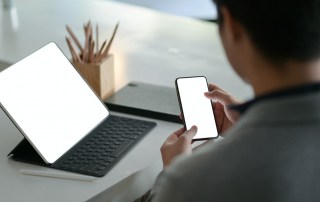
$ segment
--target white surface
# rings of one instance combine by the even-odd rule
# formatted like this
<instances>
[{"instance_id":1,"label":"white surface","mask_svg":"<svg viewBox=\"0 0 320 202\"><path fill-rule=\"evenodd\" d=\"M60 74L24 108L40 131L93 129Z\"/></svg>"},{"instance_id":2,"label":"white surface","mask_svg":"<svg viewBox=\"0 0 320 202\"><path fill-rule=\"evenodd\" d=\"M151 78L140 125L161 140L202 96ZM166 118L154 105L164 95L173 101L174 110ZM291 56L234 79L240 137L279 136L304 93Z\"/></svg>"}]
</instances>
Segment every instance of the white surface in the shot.
<instances>
[{"instance_id":1,"label":"white surface","mask_svg":"<svg viewBox=\"0 0 320 202\"><path fill-rule=\"evenodd\" d=\"M177 84L179 91L180 98L183 111L183 115L186 126L188 130L194 125L196 125L198 130L194 138L195 139L214 138L218 136L217 128L216 127L215 120L212 108L212 104L210 100L203 94L208 91L208 85L205 77L190 77L188 78L181 78L177 79Z\"/></svg>"},{"instance_id":2,"label":"white surface","mask_svg":"<svg viewBox=\"0 0 320 202\"><path fill-rule=\"evenodd\" d=\"M73 180L88 181L93 181L98 179L98 178L90 176L85 175L81 175L68 172L59 171L55 170L55 171L42 170L38 169L39 170L32 169L34 170L28 169L21 169L20 172L21 174L26 175L39 176L44 177L57 178Z\"/></svg>"},{"instance_id":3,"label":"white surface","mask_svg":"<svg viewBox=\"0 0 320 202\"><path fill-rule=\"evenodd\" d=\"M130 81L137 81L173 87L176 77L186 76L203 75L207 77L208 81L217 84L231 93L242 98L247 98L252 95L251 91L233 72L225 59L218 35L217 27L213 24L192 19L167 15L149 10L103 0L14 0L15 9L9 10L0 10L0 60L12 63L16 62L53 40L69 56L65 39L66 32L65 25L70 25L79 38L83 37L83 23L91 19L92 23L99 22L101 39L110 37L113 28L117 21L121 22L111 50L115 57L115 69L116 89L120 88ZM5 156L21 141L22 136L1 110L0 112L0 191L1 201L84 201L102 192L107 201L131 201L136 196L144 191L139 189L141 187L145 190L152 185L155 176L161 169L161 156L159 151L160 147L169 134L183 125L160 121L156 121L158 125L129 152L107 175L93 182L78 181L30 176L19 174L20 169L38 169L39 167L10 160ZM21 97L21 102L28 98Z\"/></svg>"},{"instance_id":4,"label":"white surface","mask_svg":"<svg viewBox=\"0 0 320 202\"><path fill-rule=\"evenodd\" d=\"M45 162L52 164L104 120L108 117L109 111L87 84L56 45L54 43L50 43L0 73L0 103L24 135L37 151ZM21 100L21 97L26 99Z\"/></svg>"}]
</instances>

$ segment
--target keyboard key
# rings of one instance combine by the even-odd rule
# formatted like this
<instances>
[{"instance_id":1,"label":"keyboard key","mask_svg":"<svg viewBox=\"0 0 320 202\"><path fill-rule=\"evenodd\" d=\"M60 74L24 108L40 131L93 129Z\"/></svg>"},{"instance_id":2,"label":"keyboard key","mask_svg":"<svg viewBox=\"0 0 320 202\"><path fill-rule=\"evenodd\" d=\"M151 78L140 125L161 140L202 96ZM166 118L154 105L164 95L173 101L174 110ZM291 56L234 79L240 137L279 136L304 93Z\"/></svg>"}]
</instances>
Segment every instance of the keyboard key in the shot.
<instances>
[{"instance_id":1,"label":"keyboard key","mask_svg":"<svg viewBox=\"0 0 320 202\"><path fill-rule=\"evenodd\" d=\"M79 147L74 149L73 155L70 156L61 160L61 162L55 163L53 167L60 168L64 170L70 170L72 171L95 176L104 176L109 169L119 157L123 153L128 151L128 148L139 139L150 131L156 124L152 122L143 121L130 118L111 116L104 122L105 125L101 127L88 137L83 140Z\"/></svg>"},{"instance_id":2,"label":"keyboard key","mask_svg":"<svg viewBox=\"0 0 320 202\"><path fill-rule=\"evenodd\" d=\"M129 139L125 141L119 146L119 149L118 147L116 151L115 149L115 152L113 152L112 156L115 156L116 157L120 155L133 141Z\"/></svg>"}]
</instances>

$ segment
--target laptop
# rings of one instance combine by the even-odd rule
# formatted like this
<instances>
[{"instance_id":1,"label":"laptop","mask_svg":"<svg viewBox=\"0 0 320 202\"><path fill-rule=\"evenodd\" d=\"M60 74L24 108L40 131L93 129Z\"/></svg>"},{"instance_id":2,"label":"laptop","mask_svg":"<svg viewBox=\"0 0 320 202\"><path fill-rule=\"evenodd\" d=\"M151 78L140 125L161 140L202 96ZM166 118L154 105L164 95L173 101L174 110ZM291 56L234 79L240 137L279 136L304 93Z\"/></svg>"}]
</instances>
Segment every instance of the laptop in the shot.
<instances>
[{"instance_id":1,"label":"laptop","mask_svg":"<svg viewBox=\"0 0 320 202\"><path fill-rule=\"evenodd\" d=\"M0 73L0 106L23 135L24 139L18 145L8 156L15 160L42 165L49 167L95 176L103 176L132 146L152 129L157 124L148 121L112 116L109 110L54 43L50 43Z\"/></svg>"}]
</instances>

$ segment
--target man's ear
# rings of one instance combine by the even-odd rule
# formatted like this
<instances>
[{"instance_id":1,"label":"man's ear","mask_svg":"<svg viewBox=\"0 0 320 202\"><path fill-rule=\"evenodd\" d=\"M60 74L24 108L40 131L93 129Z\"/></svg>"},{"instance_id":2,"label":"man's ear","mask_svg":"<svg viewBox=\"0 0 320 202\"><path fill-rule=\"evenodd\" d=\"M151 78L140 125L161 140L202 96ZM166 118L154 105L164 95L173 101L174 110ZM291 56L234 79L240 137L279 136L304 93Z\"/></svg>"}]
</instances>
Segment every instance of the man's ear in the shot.
<instances>
[{"instance_id":1,"label":"man's ear","mask_svg":"<svg viewBox=\"0 0 320 202\"><path fill-rule=\"evenodd\" d=\"M222 6L218 9L220 9L220 13L222 21L220 22L219 29L221 40L227 57L230 63L233 68L241 78L247 81L247 74L246 69L251 60L253 52L252 50L252 46L247 32L243 26L230 12L226 7Z\"/></svg>"},{"instance_id":2,"label":"man's ear","mask_svg":"<svg viewBox=\"0 0 320 202\"><path fill-rule=\"evenodd\" d=\"M226 7L222 6L221 6L220 10L222 17L223 22L222 23L220 27L220 31L223 38L224 37L226 41L233 42L233 43L238 41L244 35L242 35L244 30L243 29L243 28L239 22L234 19L230 12Z\"/></svg>"}]
</instances>

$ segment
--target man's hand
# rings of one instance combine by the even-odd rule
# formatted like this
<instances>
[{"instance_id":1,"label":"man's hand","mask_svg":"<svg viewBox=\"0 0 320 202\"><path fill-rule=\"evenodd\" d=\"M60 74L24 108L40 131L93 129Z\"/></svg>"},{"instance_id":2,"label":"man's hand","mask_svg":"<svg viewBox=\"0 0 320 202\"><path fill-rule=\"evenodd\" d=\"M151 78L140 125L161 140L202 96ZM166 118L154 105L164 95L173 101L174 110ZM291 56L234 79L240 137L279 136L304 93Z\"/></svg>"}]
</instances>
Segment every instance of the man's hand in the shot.
<instances>
[{"instance_id":1,"label":"man's hand","mask_svg":"<svg viewBox=\"0 0 320 202\"><path fill-rule=\"evenodd\" d=\"M190 130L186 130L182 128L178 130L169 136L164 143L161 148L162 159L163 161L163 166L164 168L168 166L175 157L181 154L191 154L192 152L192 148L191 146L193 137L195 136L197 132L197 128L196 126L192 126Z\"/></svg>"},{"instance_id":2,"label":"man's hand","mask_svg":"<svg viewBox=\"0 0 320 202\"><path fill-rule=\"evenodd\" d=\"M222 89L217 86L213 84L209 84L209 88L210 92L205 93L205 96L213 101L214 114L215 114L216 121L217 127L219 134L222 133L228 129L239 119L240 115L238 112L228 109L228 105L230 105L241 104L242 102L231 95Z\"/></svg>"}]
</instances>

